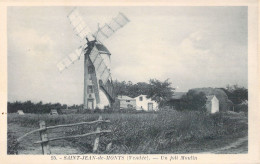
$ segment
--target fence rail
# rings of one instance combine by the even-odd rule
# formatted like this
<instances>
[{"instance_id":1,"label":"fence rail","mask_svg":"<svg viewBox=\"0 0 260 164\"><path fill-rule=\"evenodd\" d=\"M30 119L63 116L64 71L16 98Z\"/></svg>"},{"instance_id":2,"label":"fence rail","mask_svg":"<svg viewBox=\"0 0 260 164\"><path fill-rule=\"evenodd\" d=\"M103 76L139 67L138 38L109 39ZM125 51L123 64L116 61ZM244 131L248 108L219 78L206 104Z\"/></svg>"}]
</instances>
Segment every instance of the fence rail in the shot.
<instances>
[{"instance_id":1,"label":"fence rail","mask_svg":"<svg viewBox=\"0 0 260 164\"><path fill-rule=\"evenodd\" d=\"M88 125L99 123L110 123L110 120L95 120L97 121L85 122L75 123L71 124L61 125L51 126L43 128L40 128L29 132L18 138L17 141L19 142L24 138L27 136L36 132L39 132L43 130L56 129L54 128L68 127L81 125L86 124L90 124Z\"/></svg>"},{"instance_id":2,"label":"fence rail","mask_svg":"<svg viewBox=\"0 0 260 164\"><path fill-rule=\"evenodd\" d=\"M50 139L49 139L46 141L37 141L33 143L35 144L39 144L45 142L59 140L63 139L76 138L88 136L98 134L105 133L109 133L112 131L110 130L102 130L104 131L97 132L93 132L80 135L67 136L54 138Z\"/></svg>"},{"instance_id":3,"label":"fence rail","mask_svg":"<svg viewBox=\"0 0 260 164\"><path fill-rule=\"evenodd\" d=\"M17 139L18 142L22 142L20 141L27 136L36 132L38 132L40 133L41 141L37 141L33 143L36 144L41 144L42 148L42 153L45 154L51 154L51 153L48 142L52 141L66 139L75 138L84 137L92 135L96 135L96 138L94 142L93 148L93 152L96 153L98 149L99 144L99 140L100 134L105 133L111 133L111 130L101 130L101 128L100 124L103 123L110 123L110 120L102 120L102 116L99 116L98 120L93 121L89 122L84 122L69 124L52 126L46 127L45 121L40 121L40 128L29 132L25 134ZM76 126L81 125L85 125L83 124L94 125L92 124L97 124L97 126L96 131L78 135L67 136L63 136L49 139L48 137L47 130L52 129L66 127ZM108 145L111 146L111 143Z\"/></svg>"}]
</instances>

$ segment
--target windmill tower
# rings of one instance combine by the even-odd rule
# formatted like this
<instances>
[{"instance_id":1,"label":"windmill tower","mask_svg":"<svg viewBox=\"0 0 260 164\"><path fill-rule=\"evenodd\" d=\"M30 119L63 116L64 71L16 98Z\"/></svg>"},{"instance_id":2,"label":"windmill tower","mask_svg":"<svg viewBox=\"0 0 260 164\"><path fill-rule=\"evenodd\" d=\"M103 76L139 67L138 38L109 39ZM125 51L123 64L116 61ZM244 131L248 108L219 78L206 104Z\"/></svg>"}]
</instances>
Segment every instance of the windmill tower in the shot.
<instances>
[{"instance_id":1,"label":"windmill tower","mask_svg":"<svg viewBox=\"0 0 260 164\"><path fill-rule=\"evenodd\" d=\"M67 68L73 63L77 60L79 60L82 55L84 55L84 100L83 109L93 109L97 108L104 109L104 107L109 106L114 102L115 98L113 87L112 78L110 70L110 64L111 54L107 48L102 44L103 41L111 36L115 32L121 28L129 22L128 18L124 14L120 13L108 23L107 23L101 27L98 26L97 32L92 33L90 29L86 25L84 21L77 10L75 9L69 13L68 17L71 24L75 32L81 39L84 43L77 49L72 53L62 60L57 64L59 71L63 71L66 67Z\"/></svg>"}]
</instances>

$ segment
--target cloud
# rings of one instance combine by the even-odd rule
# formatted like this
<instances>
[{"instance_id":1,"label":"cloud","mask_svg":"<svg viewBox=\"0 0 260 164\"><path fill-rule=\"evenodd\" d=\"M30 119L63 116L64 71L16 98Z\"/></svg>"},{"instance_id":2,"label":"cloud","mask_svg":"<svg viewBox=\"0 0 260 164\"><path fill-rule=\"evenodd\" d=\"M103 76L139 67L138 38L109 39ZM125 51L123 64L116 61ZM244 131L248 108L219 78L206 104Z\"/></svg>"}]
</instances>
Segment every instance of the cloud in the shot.
<instances>
[{"instance_id":1,"label":"cloud","mask_svg":"<svg viewBox=\"0 0 260 164\"><path fill-rule=\"evenodd\" d=\"M30 98L33 99L36 97L38 97L39 91L48 90L50 85L46 79L52 79L50 78L53 73L50 68L55 66L56 61L53 60L54 54L54 48L55 44L51 37L47 35L38 33L33 29L19 28L19 31L12 31L9 33L8 48L9 46L8 53L8 84L9 95L15 95L11 98L17 99L15 96L20 95L18 99L26 99ZM26 98L25 98L23 93L26 93ZM45 91L40 94L45 94Z\"/></svg>"},{"instance_id":2,"label":"cloud","mask_svg":"<svg viewBox=\"0 0 260 164\"><path fill-rule=\"evenodd\" d=\"M118 44L118 47L124 47L124 51L129 53L122 53L117 49L113 49L113 46L111 46L113 51L117 54L121 55L112 55L112 71L114 76L120 80L130 80L134 82L147 81L151 78L157 78L161 80L165 80L168 75L174 76L175 75L180 75L180 74L189 76L191 70L207 60L212 57L210 55L210 50L206 48L202 48L201 46L208 38L206 33L198 32L193 32L181 41L180 44L172 45L168 40L158 39L153 38L160 38L156 32L153 36L146 35L144 36L138 36L132 39L127 38L126 43L115 42L114 45ZM131 46L134 41L136 47Z\"/></svg>"},{"instance_id":3,"label":"cloud","mask_svg":"<svg viewBox=\"0 0 260 164\"><path fill-rule=\"evenodd\" d=\"M208 42L208 35L207 37L206 33L200 32L192 32L187 38L183 39L183 40L180 45L180 49L181 53L189 55L193 55L197 56L201 55L205 55L209 53L209 47L203 47L204 44Z\"/></svg>"},{"instance_id":4,"label":"cloud","mask_svg":"<svg viewBox=\"0 0 260 164\"><path fill-rule=\"evenodd\" d=\"M44 34L40 34L40 33L33 29L25 28L21 28L17 31L14 31L9 33L9 42L13 48L14 49L26 57L32 56L35 57L39 58L39 60L43 60L46 61L49 57L53 57L53 51L55 46L55 42L52 40L50 36Z\"/></svg>"}]
</instances>

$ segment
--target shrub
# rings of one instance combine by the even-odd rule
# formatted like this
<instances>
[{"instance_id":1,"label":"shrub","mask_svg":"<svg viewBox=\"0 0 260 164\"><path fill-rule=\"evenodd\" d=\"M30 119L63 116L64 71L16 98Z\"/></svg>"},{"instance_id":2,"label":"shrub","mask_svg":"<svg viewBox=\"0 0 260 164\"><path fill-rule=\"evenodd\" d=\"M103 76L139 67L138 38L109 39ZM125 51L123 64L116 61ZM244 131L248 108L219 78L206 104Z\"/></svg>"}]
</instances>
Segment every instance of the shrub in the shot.
<instances>
[{"instance_id":1,"label":"shrub","mask_svg":"<svg viewBox=\"0 0 260 164\"><path fill-rule=\"evenodd\" d=\"M106 108L104 108L104 113L110 113L114 112L113 109L114 108L108 107Z\"/></svg>"},{"instance_id":2,"label":"shrub","mask_svg":"<svg viewBox=\"0 0 260 164\"><path fill-rule=\"evenodd\" d=\"M248 112L248 104L239 104L235 106L235 111L238 112L243 112L247 114Z\"/></svg>"},{"instance_id":3,"label":"shrub","mask_svg":"<svg viewBox=\"0 0 260 164\"><path fill-rule=\"evenodd\" d=\"M94 113L102 113L102 110L97 107L94 109Z\"/></svg>"},{"instance_id":4,"label":"shrub","mask_svg":"<svg viewBox=\"0 0 260 164\"><path fill-rule=\"evenodd\" d=\"M8 131L7 136L8 134L7 140L8 138L7 149L7 154L18 154L19 143L18 143L17 139L13 134L13 132Z\"/></svg>"},{"instance_id":5,"label":"shrub","mask_svg":"<svg viewBox=\"0 0 260 164\"><path fill-rule=\"evenodd\" d=\"M187 110L202 111L206 111L205 105L207 97L206 99L206 97L205 93L201 92L197 92L193 90L189 90L187 94L183 96L180 103L177 108L179 110Z\"/></svg>"},{"instance_id":6,"label":"shrub","mask_svg":"<svg viewBox=\"0 0 260 164\"><path fill-rule=\"evenodd\" d=\"M77 112L75 113L80 114L86 114L93 113L93 111L89 109L77 109Z\"/></svg>"}]
</instances>

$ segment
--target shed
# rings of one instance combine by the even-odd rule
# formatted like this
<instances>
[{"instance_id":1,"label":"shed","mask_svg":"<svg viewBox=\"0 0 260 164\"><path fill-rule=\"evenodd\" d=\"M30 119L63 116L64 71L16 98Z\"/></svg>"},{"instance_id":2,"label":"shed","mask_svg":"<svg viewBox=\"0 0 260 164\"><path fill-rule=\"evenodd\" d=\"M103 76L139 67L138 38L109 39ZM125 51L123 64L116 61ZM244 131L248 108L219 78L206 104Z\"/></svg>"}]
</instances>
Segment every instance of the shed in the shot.
<instances>
[{"instance_id":1,"label":"shed","mask_svg":"<svg viewBox=\"0 0 260 164\"><path fill-rule=\"evenodd\" d=\"M136 109L136 101L135 99L124 95L121 95L117 97L116 100L117 108L122 109Z\"/></svg>"},{"instance_id":2,"label":"shed","mask_svg":"<svg viewBox=\"0 0 260 164\"><path fill-rule=\"evenodd\" d=\"M216 97L215 95L209 95L211 96L206 96L207 98L206 102L206 106L207 112L212 114L218 112L219 112L219 101Z\"/></svg>"}]
</instances>

